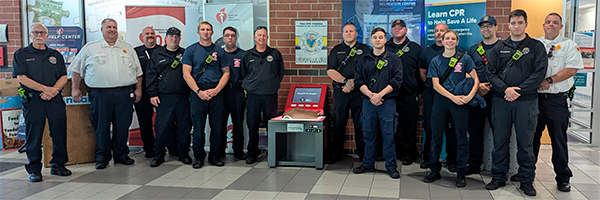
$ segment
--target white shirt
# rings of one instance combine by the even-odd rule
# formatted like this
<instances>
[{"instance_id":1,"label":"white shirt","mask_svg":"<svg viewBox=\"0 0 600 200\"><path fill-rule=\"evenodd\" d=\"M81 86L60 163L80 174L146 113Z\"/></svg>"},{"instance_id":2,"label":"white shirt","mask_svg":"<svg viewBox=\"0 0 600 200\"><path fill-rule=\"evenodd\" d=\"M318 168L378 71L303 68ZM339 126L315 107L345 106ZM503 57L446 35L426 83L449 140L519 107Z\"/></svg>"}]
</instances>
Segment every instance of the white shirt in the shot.
<instances>
[{"instance_id":1,"label":"white shirt","mask_svg":"<svg viewBox=\"0 0 600 200\"><path fill-rule=\"evenodd\" d=\"M545 78L552 76L556 74L565 68L584 69L582 57L578 45L572 40L559 35L553 40L549 40L544 37L535 38L543 43L548 53L553 45L556 46L552 52L552 57L548 58L548 68ZM548 90L539 90L538 93L552 93L554 94L562 92L567 92L571 88L574 83L573 77L572 77L560 82L553 82L550 86Z\"/></svg>"},{"instance_id":2,"label":"white shirt","mask_svg":"<svg viewBox=\"0 0 600 200\"><path fill-rule=\"evenodd\" d=\"M86 44L81 50L69 67L69 70L73 72L78 73L84 78L86 85L93 88L109 88L127 86L132 85L137 83L137 77L142 76L143 72L139 62L138 57L133 47L129 44L117 40L113 46L108 45L104 39L100 39Z\"/></svg>"}]
</instances>

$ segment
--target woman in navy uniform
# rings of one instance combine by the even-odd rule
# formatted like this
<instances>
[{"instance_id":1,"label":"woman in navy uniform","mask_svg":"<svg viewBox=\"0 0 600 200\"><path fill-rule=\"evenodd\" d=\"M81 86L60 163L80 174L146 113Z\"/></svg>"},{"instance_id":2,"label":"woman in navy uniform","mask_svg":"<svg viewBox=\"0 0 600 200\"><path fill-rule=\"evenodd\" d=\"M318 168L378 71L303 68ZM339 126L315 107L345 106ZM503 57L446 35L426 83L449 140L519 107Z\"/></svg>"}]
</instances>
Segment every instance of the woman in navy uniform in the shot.
<instances>
[{"instance_id":1,"label":"woman in navy uniform","mask_svg":"<svg viewBox=\"0 0 600 200\"><path fill-rule=\"evenodd\" d=\"M466 187L465 175L469 152L467 135L469 110L466 104L475 96L479 82L473 61L468 54L460 53L455 50L459 42L458 34L454 31L450 30L443 34L444 52L432 59L429 69L427 77L432 79L432 84L435 91L434 100L435 103L432 108L432 142L430 160L430 165L431 173L424 178L424 182L429 183L441 178L440 173L442 166L439 160L442 146L442 138L445 124L439 122L446 122L451 116L454 122L457 144L457 168L456 187ZM468 95L455 95L455 90L459 82L466 78L467 72L470 77L474 79L474 83Z\"/></svg>"},{"instance_id":2,"label":"woman in navy uniform","mask_svg":"<svg viewBox=\"0 0 600 200\"><path fill-rule=\"evenodd\" d=\"M380 124L383 140L383 153L386 160L386 169L389 176L395 179L400 178L400 174L397 170L396 155L396 150L394 142L394 134L396 131L398 115L396 112L396 104L395 99L398 95L398 90L402 84L403 74L402 63L399 57L393 53L386 51L385 47L386 39L386 31L379 27L371 30L371 42L373 45L373 49L357 63L355 73L355 87L359 89L364 95L362 115L361 118L365 144L365 152L363 164L352 170L356 174L374 171L374 164L377 152L377 125Z\"/></svg>"}]
</instances>

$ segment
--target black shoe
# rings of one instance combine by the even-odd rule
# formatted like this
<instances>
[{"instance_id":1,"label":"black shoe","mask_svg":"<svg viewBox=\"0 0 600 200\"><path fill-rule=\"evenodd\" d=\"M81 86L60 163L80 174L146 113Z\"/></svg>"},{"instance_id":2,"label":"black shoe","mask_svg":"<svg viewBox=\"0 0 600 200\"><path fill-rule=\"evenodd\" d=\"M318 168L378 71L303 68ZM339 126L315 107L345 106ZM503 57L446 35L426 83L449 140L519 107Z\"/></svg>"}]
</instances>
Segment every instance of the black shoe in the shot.
<instances>
[{"instance_id":1,"label":"black shoe","mask_svg":"<svg viewBox=\"0 0 600 200\"><path fill-rule=\"evenodd\" d=\"M330 155L326 161L327 164L334 164L340 160L341 160L339 156L335 155L331 155L331 157Z\"/></svg>"},{"instance_id":2,"label":"black shoe","mask_svg":"<svg viewBox=\"0 0 600 200\"><path fill-rule=\"evenodd\" d=\"M221 159L217 158L209 158L208 161L211 164L217 166L224 166L224 162Z\"/></svg>"},{"instance_id":3,"label":"black shoe","mask_svg":"<svg viewBox=\"0 0 600 200\"><path fill-rule=\"evenodd\" d=\"M498 179L492 179L492 181L486 185L486 189L489 190L495 190L499 188L499 187L503 187L506 186L506 182L504 181L502 181Z\"/></svg>"},{"instance_id":4,"label":"black shoe","mask_svg":"<svg viewBox=\"0 0 600 200\"><path fill-rule=\"evenodd\" d=\"M42 178L42 174L38 172L37 173L33 173L29 174L29 178L30 182L39 182L43 180Z\"/></svg>"},{"instance_id":5,"label":"black shoe","mask_svg":"<svg viewBox=\"0 0 600 200\"><path fill-rule=\"evenodd\" d=\"M400 173L396 170L398 169L389 169L388 168L387 173L390 177L394 179L399 179L400 177Z\"/></svg>"},{"instance_id":6,"label":"black shoe","mask_svg":"<svg viewBox=\"0 0 600 200\"><path fill-rule=\"evenodd\" d=\"M361 174L367 172L374 172L374 169L372 169L368 168L363 165L360 165L360 166L353 169L353 173L356 174Z\"/></svg>"},{"instance_id":7,"label":"black shoe","mask_svg":"<svg viewBox=\"0 0 600 200\"><path fill-rule=\"evenodd\" d=\"M510 181L515 182L519 182L520 178L519 180L519 174L513 174L515 175L511 176Z\"/></svg>"},{"instance_id":8,"label":"black shoe","mask_svg":"<svg viewBox=\"0 0 600 200\"><path fill-rule=\"evenodd\" d=\"M245 154L241 154L243 155L234 155L234 157L240 160L245 160L249 157Z\"/></svg>"},{"instance_id":9,"label":"black shoe","mask_svg":"<svg viewBox=\"0 0 600 200\"><path fill-rule=\"evenodd\" d=\"M565 192L569 192L571 191L571 187L569 183L570 182L559 182L558 184L557 182L557 187L559 191Z\"/></svg>"},{"instance_id":10,"label":"black shoe","mask_svg":"<svg viewBox=\"0 0 600 200\"><path fill-rule=\"evenodd\" d=\"M468 165L466 168L466 175L479 174L481 172L480 168L472 165Z\"/></svg>"},{"instance_id":11,"label":"black shoe","mask_svg":"<svg viewBox=\"0 0 600 200\"><path fill-rule=\"evenodd\" d=\"M536 192L535 188L534 188L532 183L528 182L526 183L521 183L520 187L521 191L522 189L524 193L525 194L529 196L536 196Z\"/></svg>"},{"instance_id":12,"label":"black shoe","mask_svg":"<svg viewBox=\"0 0 600 200\"><path fill-rule=\"evenodd\" d=\"M204 164L204 160L202 160L196 159L196 160L192 165L192 166L194 169L198 169L202 167Z\"/></svg>"},{"instance_id":13,"label":"black shoe","mask_svg":"<svg viewBox=\"0 0 600 200\"><path fill-rule=\"evenodd\" d=\"M153 153L145 153L145 158L153 158Z\"/></svg>"},{"instance_id":14,"label":"black shoe","mask_svg":"<svg viewBox=\"0 0 600 200\"><path fill-rule=\"evenodd\" d=\"M184 158L180 157L178 160L180 161L184 164L192 164L192 160L189 156Z\"/></svg>"},{"instance_id":15,"label":"black shoe","mask_svg":"<svg viewBox=\"0 0 600 200\"><path fill-rule=\"evenodd\" d=\"M452 163L451 164L447 164L447 167L450 172L456 172L456 164Z\"/></svg>"},{"instance_id":16,"label":"black shoe","mask_svg":"<svg viewBox=\"0 0 600 200\"><path fill-rule=\"evenodd\" d=\"M423 180L425 183L431 183L436 181L437 180L441 179L441 177L440 173L432 172L430 174L426 176Z\"/></svg>"},{"instance_id":17,"label":"black shoe","mask_svg":"<svg viewBox=\"0 0 600 200\"><path fill-rule=\"evenodd\" d=\"M466 185L466 180L464 176L457 176L457 179L456 177L455 183L456 187L461 188L466 187L467 183Z\"/></svg>"},{"instance_id":18,"label":"black shoe","mask_svg":"<svg viewBox=\"0 0 600 200\"><path fill-rule=\"evenodd\" d=\"M115 160L114 162L117 164L130 165L134 164L135 161L132 159L128 157L124 158L126 159L120 160Z\"/></svg>"},{"instance_id":19,"label":"black shoe","mask_svg":"<svg viewBox=\"0 0 600 200\"><path fill-rule=\"evenodd\" d=\"M385 161L386 160L385 157L381 156L378 156L378 158L377 156L375 160L378 161Z\"/></svg>"},{"instance_id":20,"label":"black shoe","mask_svg":"<svg viewBox=\"0 0 600 200\"><path fill-rule=\"evenodd\" d=\"M96 169L105 169L107 165L107 163L103 162L97 162L95 166Z\"/></svg>"},{"instance_id":21,"label":"black shoe","mask_svg":"<svg viewBox=\"0 0 600 200\"><path fill-rule=\"evenodd\" d=\"M402 165L409 165L413 164L414 160L414 159L409 157L405 157L403 160Z\"/></svg>"},{"instance_id":22,"label":"black shoe","mask_svg":"<svg viewBox=\"0 0 600 200\"><path fill-rule=\"evenodd\" d=\"M252 157L249 156L246 160L246 164L253 164L258 160L256 158Z\"/></svg>"},{"instance_id":23,"label":"black shoe","mask_svg":"<svg viewBox=\"0 0 600 200\"><path fill-rule=\"evenodd\" d=\"M52 175L66 176L70 176L72 173L71 171L67 169L64 165L58 164L51 166L51 171L50 171Z\"/></svg>"},{"instance_id":24,"label":"black shoe","mask_svg":"<svg viewBox=\"0 0 600 200\"><path fill-rule=\"evenodd\" d=\"M430 167L429 160L427 159L425 160L420 164L420 168L423 169L428 169Z\"/></svg>"},{"instance_id":25,"label":"black shoe","mask_svg":"<svg viewBox=\"0 0 600 200\"><path fill-rule=\"evenodd\" d=\"M150 163L150 167L157 167L161 165L161 164L165 162L164 158L153 158L151 162Z\"/></svg>"}]
</instances>

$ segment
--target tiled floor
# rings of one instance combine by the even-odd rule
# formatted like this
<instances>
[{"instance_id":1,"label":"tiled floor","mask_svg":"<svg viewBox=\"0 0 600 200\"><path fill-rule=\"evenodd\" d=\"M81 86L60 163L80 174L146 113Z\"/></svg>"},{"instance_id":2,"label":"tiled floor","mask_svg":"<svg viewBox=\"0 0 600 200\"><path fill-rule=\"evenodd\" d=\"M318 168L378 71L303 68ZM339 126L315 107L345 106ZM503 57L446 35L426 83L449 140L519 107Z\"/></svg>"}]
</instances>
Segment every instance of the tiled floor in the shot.
<instances>
[{"instance_id":1,"label":"tiled floor","mask_svg":"<svg viewBox=\"0 0 600 200\"><path fill-rule=\"evenodd\" d=\"M443 179L427 185L421 181L428 171L419 168L418 164L401 167L402 177L399 181L391 179L383 171L358 175L351 173L352 167L361 164L350 157L334 165L328 165L322 170L306 167L285 167L269 168L265 159L253 165L248 165L228 155L225 168L207 165L200 169L194 169L189 165L184 165L172 158L158 168L149 168L149 159L145 159L142 154L132 155L136 163L130 166L112 164L102 170L95 170L93 163L68 166L73 172L73 176L63 177L50 175L49 168L43 169L44 181L39 183L30 183L24 168L20 167L0 173L0 199L164 199L348 199L529 199L517 189L519 184L507 182L507 187L492 191L485 190L485 184L491 180L490 172L467 176L467 188L459 189L454 186L454 175L446 170L442 171ZM537 165L535 187L538 193L537 199L598 199L600 195L600 148L577 145L570 145L570 166L575 176L571 180L573 188L570 193L559 192L556 188L551 163L551 153L550 146L543 146L540 155L540 160ZM15 151L0 152L0 162L26 162L26 156ZM384 163L380 162L377 169L384 169Z\"/></svg>"}]
</instances>

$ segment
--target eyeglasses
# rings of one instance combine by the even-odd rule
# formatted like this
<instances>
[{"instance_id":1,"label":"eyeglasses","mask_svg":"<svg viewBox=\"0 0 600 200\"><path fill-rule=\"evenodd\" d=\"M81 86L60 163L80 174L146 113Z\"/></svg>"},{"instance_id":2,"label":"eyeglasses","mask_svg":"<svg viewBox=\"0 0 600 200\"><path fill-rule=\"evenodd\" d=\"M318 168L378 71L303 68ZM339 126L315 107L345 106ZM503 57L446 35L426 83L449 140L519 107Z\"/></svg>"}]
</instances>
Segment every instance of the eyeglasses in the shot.
<instances>
[{"instance_id":1,"label":"eyeglasses","mask_svg":"<svg viewBox=\"0 0 600 200\"><path fill-rule=\"evenodd\" d=\"M226 34L222 37L228 37L226 38L231 37L237 37L237 35L235 34Z\"/></svg>"},{"instance_id":2,"label":"eyeglasses","mask_svg":"<svg viewBox=\"0 0 600 200\"><path fill-rule=\"evenodd\" d=\"M34 35L42 35L42 36L47 34L49 32L43 31L32 31L31 34Z\"/></svg>"},{"instance_id":3,"label":"eyeglasses","mask_svg":"<svg viewBox=\"0 0 600 200\"><path fill-rule=\"evenodd\" d=\"M484 25L480 26L480 29L489 29L493 28L494 25L490 24L486 25Z\"/></svg>"},{"instance_id":4,"label":"eyeglasses","mask_svg":"<svg viewBox=\"0 0 600 200\"><path fill-rule=\"evenodd\" d=\"M556 48L555 45L552 45L547 55L548 55L548 58L551 58L553 56L553 52L555 49Z\"/></svg>"}]
</instances>

